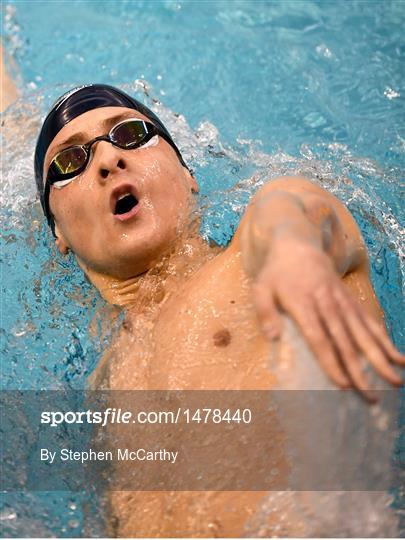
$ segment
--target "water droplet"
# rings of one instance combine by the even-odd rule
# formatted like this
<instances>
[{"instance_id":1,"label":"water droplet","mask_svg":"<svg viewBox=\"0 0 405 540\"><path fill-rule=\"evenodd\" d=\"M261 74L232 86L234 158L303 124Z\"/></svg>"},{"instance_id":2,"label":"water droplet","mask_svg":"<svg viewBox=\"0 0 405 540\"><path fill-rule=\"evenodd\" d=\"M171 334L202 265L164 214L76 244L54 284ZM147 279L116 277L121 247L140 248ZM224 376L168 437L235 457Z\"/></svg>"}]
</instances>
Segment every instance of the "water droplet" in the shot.
<instances>
[{"instance_id":1,"label":"water droplet","mask_svg":"<svg viewBox=\"0 0 405 540\"><path fill-rule=\"evenodd\" d=\"M384 96L391 100L396 98L399 97L400 97L400 93L389 87L386 87L384 91Z\"/></svg>"},{"instance_id":2,"label":"water droplet","mask_svg":"<svg viewBox=\"0 0 405 540\"><path fill-rule=\"evenodd\" d=\"M316 112L312 112L312 113L307 114L304 119L304 121L308 126L312 128L316 128L322 126L326 124L326 120L320 113Z\"/></svg>"},{"instance_id":3,"label":"water droplet","mask_svg":"<svg viewBox=\"0 0 405 540\"><path fill-rule=\"evenodd\" d=\"M0 513L0 521L11 520L12 520L16 519L17 515L17 513L11 508L5 508L7 509L3 509Z\"/></svg>"},{"instance_id":4,"label":"water droplet","mask_svg":"<svg viewBox=\"0 0 405 540\"><path fill-rule=\"evenodd\" d=\"M318 54L323 56L327 58L331 58L333 55L329 48L324 44L321 44L316 47L316 51Z\"/></svg>"}]
</instances>

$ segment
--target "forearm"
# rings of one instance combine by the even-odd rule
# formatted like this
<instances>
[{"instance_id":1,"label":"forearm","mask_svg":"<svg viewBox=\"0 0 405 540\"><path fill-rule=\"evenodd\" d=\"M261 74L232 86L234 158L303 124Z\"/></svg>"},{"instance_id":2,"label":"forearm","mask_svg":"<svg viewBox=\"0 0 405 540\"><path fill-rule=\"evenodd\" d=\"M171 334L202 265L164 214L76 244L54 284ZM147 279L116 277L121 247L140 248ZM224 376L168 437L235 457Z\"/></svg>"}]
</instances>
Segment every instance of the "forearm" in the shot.
<instances>
[{"instance_id":1,"label":"forearm","mask_svg":"<svg viewBox=\"0 0 405 540\"><path fill-rule=\"evenodd\" d=\"M255 277L260 270L266 259L277 249L278 254L281 246L285 245L284 249L296 249L300 246L309 245L327 254L335 270L341 275L351 270L366 257L363 243L347 237L336 213L328 202L319 197L314 197L281 191L271 191L258 198L254 203L248 225L244 230L242 241L242 252L245 269L251 277Z\"/></svg>"}]
</instances>

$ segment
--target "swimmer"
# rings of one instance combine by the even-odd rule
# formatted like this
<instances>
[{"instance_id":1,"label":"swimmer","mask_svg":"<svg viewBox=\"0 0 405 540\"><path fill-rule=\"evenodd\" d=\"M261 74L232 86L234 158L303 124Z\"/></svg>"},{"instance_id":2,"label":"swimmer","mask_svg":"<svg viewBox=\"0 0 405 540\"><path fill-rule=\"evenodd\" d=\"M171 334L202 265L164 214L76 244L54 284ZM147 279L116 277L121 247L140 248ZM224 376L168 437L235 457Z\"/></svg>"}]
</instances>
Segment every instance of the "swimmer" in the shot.
<instances>
[{"instance_id":1,"label":"swimmer","mask_svg":"<svg viewBox=\"0 0 405 540\"><path fill-rule=\"evenodd\" d=\"M126 308L126 319L112 347L105 354L93 377L92 385L112 389L271 389L278 379L268 366L269 349L283 337L285 314L292 319L327 377L339 388L358 392L370 403L375 397L360 360L364 357L382 380L399 387L403 381L394 366L405 366L405 361L386 333L383 313L370 282L368 252L355 220L340 201L308 178L297 176L272 177L254 194L227 249L211 246L200 236L195 199L200 186L165 127L152 111L122 91L108 85L90 84L73 89L58 99L42 124L35 151L35 175L41 203L60 253L73 252L80 267L107 302ZM116 536L242 536L246 522L263 495L259 492L227 493L113 492L111 500Z\"/></svg>"}]
</instances>

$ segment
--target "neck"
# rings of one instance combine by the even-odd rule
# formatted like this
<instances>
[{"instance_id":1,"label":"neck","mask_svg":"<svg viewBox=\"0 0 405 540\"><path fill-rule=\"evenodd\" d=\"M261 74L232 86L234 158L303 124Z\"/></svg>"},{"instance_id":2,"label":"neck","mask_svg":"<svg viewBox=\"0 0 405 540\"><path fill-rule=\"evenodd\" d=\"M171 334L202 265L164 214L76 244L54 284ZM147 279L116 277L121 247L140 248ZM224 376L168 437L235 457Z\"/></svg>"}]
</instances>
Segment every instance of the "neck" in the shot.
<instances>
[{"instance_id":1,"label":"neck","mask_svg":"<svg viewBox=\"0 0 405 540\"><path fill-rule=\"evenodd\" d=\"M109 303L120 306L137 313L156 306L167 300L171 293L177 289L178 285L189 278L208 260L216 255L221 249L210 247L195 228L177 240L175 245L151 268L139 275L124 279L101 274L91 269L82 261L78 259L78 263L92 283L99 291L102 297Z\"/></svg>"}]
</instances>

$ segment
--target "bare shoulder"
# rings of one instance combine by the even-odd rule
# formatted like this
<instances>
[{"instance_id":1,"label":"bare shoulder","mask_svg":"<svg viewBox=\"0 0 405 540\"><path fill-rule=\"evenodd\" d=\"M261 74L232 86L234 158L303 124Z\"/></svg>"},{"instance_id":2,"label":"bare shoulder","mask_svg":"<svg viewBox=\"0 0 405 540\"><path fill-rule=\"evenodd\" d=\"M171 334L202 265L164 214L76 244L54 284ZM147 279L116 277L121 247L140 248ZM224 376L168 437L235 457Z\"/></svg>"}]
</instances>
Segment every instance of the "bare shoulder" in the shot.
<instances>
[{"instance_id":1,"label":"bare shoulder","mask_svg":"<svg viewBox=\"0 0 405 540\"><path fill-rule=\"evenodd\" d=\"M347 226L353 228L353 232L359 233L358 227L352 215L343 202L327 190L308 178L300 176L282 176L269 181L259 190L252 199L253 204L256 197L258 199L269 193L280 191L298 195L304 203L306 210L312 212L316 208L328 207L333 209Z\"/></svg>"},{"instance_id":2,"label":"bare shoulder","mask_svg":"<svg viewBox=\"0 0 405 540\"><path fill-rule=\"evenodd\" d=\"M354 218L344 203L331 193L310 179L302 176L281 176L270 180L263 185L253 196L242 218L233 238L230 249L240 249L240 244L241 238L250 220L252 214L257 204L265 204L268 195L278 192L294 194L298 196L302 202L308 216L312 221L317 222L328 217L334 221L336 227L340 228L342 237L358 245L361 250L366 253L364 248L365 244L360 230ZM363 268L367 271L368 265L368 260L365 256Z\"/></svg>"}]
</instances>

